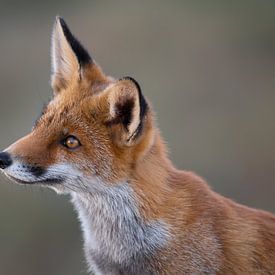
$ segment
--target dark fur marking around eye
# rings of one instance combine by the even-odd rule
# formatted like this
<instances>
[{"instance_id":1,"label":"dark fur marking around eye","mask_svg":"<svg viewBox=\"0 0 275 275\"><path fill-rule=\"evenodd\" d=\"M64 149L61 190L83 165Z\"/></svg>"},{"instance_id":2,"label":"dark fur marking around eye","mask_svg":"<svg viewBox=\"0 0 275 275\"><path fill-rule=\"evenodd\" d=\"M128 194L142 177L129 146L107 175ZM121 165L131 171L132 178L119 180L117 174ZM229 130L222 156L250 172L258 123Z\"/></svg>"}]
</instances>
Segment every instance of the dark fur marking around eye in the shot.
<instances>
[{"instance_id":1,"label":"dark fur marking around eye","mask_svg":"<svg viewBox=\"0 0 275 275\"><path fill-rule=\"evenodd\" d=\"M82 45L73 35L69 29L65 21L61 18L59 18L61 26L63 30L65 36L67 40L75 54L77 58L80 65L83 66L88 64L92 62L92 59L87 51Z\"/></svg>"}]
</instances>

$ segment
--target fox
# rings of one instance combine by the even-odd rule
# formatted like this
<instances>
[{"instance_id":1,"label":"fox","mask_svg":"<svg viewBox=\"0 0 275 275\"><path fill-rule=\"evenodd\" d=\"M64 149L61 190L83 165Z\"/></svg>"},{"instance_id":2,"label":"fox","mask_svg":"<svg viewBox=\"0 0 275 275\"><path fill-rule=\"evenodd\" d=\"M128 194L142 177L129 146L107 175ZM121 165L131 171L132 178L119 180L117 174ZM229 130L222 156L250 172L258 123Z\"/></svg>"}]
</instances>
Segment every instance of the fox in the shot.
<instances>
[{"instance_id":1,"label":"fox","mask_svg":"<svg viewBox=\"0 0 275 275\"><path fill-rule=\"evenodd\" d=\"M78 215L83 234L84 251L88 272L95 274L133 275L161 274L275 274L275 216L268 212L243 206L213 191L204 179L192 172L177 170L169 159L166 145L157 126L154 112L151 104L144 95L138 82L133 78L128 76L117 79L105 74L81 43L72 33L63 18L56 16L51 39L51 61L52 65L51 84L53 96L34 125L30 133L17 141L0 153L0 169L11 180L22 185L41 186L55 190L59 194L69 194Z\"/></svg>"}]
</instances>

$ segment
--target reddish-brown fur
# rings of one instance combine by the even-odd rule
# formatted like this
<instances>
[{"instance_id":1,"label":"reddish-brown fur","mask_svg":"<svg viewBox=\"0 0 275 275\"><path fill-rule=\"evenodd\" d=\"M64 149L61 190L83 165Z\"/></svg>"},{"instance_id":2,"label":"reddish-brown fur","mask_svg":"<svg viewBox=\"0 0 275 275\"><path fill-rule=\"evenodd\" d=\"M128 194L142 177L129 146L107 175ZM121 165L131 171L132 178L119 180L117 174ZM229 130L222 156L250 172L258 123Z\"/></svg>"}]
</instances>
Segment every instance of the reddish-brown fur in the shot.
<instances>
[{"instance_id":1,"label":"reddish-brown fur","mask_svg":"<svg viewBox=\"0 0 275 275\"><path fill-rule=\"evenodd\" d=\"M93 64L85 67L81 82L75 74L68 82L58 78L54 78L53 85L56 95L31 134L13 145L10 149L11 154L23 157L31 163L36 163L40 166L46 167L56 162L61 158L69 160L73 158L81 170L86 171L88 162L94 163L98 174L110 185L120 182L126 179L134 190L138 201L138 206L143 217L146 221L161 219L169 226L171 240L163 250L158 252L158 262L156 266L160 274L196 274L207 273L207 266L215 266L217 274L275 274L275 216L267 212L253 209L240 205L216 193L210 189L203 179L192 173L175 169L167 157L165 145L154 122L151 106L144 119L144 125L142 133L136 140L128 144L125 137L126 133L120 124L110 124L110 94L114 94L113 101L120 101L121 94L113 90L122 91L129 84L127 80L119 82L105 76L97 65ZM59 140L69 133L78 136L83 145L78 151L69 152L60 146ZM110 169L107 173L105 169L106 160ZM195 269L202 265L206 269Z\"/></svg>"}]
</instances>

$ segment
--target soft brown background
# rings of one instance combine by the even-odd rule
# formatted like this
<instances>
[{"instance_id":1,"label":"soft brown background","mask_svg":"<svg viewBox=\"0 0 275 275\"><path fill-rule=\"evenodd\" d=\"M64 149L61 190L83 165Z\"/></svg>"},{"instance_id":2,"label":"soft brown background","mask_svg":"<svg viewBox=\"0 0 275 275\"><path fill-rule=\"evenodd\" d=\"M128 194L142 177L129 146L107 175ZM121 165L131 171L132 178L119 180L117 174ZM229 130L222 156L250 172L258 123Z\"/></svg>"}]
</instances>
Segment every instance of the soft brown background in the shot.
<instances>
[{"instance_id":1,"label":"soft brown background","mask_svg":"<svg viewBox=\"0 0 275 275\"><path fill-rule=\"evenodd\" d=\"M160 129L169 145L171 158L178 168L194 170L205 178L215 190L242 203L275 212L275 28L275 1L248 1L160 1L19 1L0 1L0 147L4 148L29 131L42 106L51 95L49 84L50 70L50 36L55 14L63 16L76 34L106 71L116 77L131 75L139 81L145 94L154 105ZM0 275L67 275L86 274L81 244L81 235L76 217L68 197L58 196L51 191L10 185L1 174L0 183Z\"/></svg>"}]
</instances>

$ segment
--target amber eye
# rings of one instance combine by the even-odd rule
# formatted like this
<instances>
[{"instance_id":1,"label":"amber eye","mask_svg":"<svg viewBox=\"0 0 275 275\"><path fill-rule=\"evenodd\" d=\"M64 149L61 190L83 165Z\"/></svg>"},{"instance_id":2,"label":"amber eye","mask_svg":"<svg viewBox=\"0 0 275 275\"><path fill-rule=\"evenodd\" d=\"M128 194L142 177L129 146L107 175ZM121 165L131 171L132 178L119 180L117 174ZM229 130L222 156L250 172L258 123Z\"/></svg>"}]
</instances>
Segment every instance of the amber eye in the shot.
<instances>
[{"instance_id":1,"label":"amber eye","mask_svg":"<svg viewBox=\"0 0 275 275\"><path fill-rule=\"evenodd\" d=\"M81 145L79 140L75 137L71 135L67 137L62 141L62 143L66 148L70 149L74 149L80 146Z\"/></svg>"}]
</instances>

